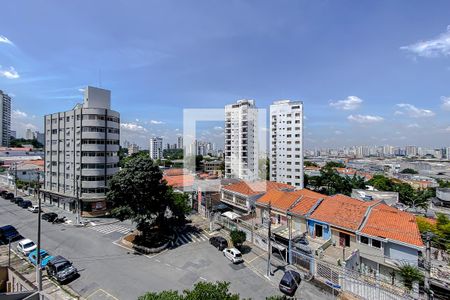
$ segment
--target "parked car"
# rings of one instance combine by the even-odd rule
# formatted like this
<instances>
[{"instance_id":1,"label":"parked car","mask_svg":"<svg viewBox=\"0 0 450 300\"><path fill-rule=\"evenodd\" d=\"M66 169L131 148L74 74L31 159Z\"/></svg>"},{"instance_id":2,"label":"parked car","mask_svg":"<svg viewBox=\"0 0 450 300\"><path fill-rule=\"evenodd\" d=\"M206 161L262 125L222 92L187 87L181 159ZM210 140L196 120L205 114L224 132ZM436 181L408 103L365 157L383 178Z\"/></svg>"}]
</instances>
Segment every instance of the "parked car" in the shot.
<instances>
[{"instance_id":1,"label":"parked car","mask_svg":"<svg viewBox=\"0 0 450 300\"><path fill-rule=\"evenodd\" d=\"M53 260L53 256L49 255L46 250L42 249L40 249L40 256L41 264L40 264L42 268L45 268L48 263L52 258ZM38 264L37 263L37 249L36 249L32 251L28 256L29 261L34 265Z\"/></svg>"},{"instance_id":2,"label":"parked car","mask_svg":"<svg viewBox=\"0 0 450 300\"><path fill-rule=\"evenodd\" d=\"M32 206L32 202L28 200L25 200L23 201L18 205L23 208L27 208Z\"/></svg>"},{"instance_id":3,"label":"parked car","mask_svg":"<svg viewBox=\"0 0 450 300\"><path fill-rule=\"evenodd\" d=\"M32 241L29 239L24 239L18 242L17 248L18 252L22 253L23 255L28 256L32 251L36 249L37 245Z\"/></svg>"},{"instance_id":4,"label":"parked car","mask_svg":"<svg viewBox=\"0 0 450 300\"><path fill-rule=\"evenodd\" d=\"M16 197L15 199L14 197L14 203L18 205L19 206L21 206L22 202L23 204L24 199L20 197Z\"/></svg>"},{"instance_id":5,"label":"parked car","mask_svg":"<svg viewBox=\"0 0 450 300\"><path fill-rule=\"evenodd\" d=\"M58 216L57 214L53 212L48 212L50 213L45 213L42 215L42 219L47 221L49 222L53 222Z\"/></svg>"},{"instance_id":6,"label":"parked car","mask_svg":"<svg viewBox=\"0 0 450 300\"><path fill-rule=\"evenodd\" d=\"M210 244L217 248L218 248L218 250L222 251L226 248L228 247L228 243L226 239L220 236L214 236L209 239Z\"/></svg>"},{"instance_id":7,"label":"parked car","mask_svg":"<svg viewBox=\"0 0 450 300\"><path fill-rule=\"evenodd\" d=\"M5 199L6 199L5 196L6 198L6 194L9 192L6 190L1 190L0 192L0 196Z\"/></svg>"},{"instance_id":8,"label":"parked car","mask_svg":"<svg viewBox=\"0 0 450 300\"><path fill-rule=\"evenodd\" d=\"M292 243L293 247L305 253L310 254L312 253L312 250L306 237L305 236L302 236L292 239Z\"/></svg>"},{"instance_id":9,"label":"parked car","mask_svg":"<svg viewBox=\"0 0 450 300\"><path fill-rule=\"evenodd\" d=\"M39 212L39 206L37 205L33 205L29 207L28 208L28 209L30 212L37 213ZM41 211L42 213L42 208Z\"/></svg>"},{"instance_id":10,"label":"parked car","mask_svg":"<svg viewBox=\"0 0 450 300\"><path fill-rule=\"evenodd\" d=\"M13 197L15 197L13 193L8 192L8 193L5 194L4 199L11 200L15 198Z\"/></svg>"},{"instance_id":11,"label":"parked car","mask_svg":"<svg viewBox=\"0 0 450 300\"><path fill-rule=\"evenodd\" d=\"M70 261L65 258L61 256L57 256L48 262L46 268L48 276L55 279L60 283L62 283L78 275L78 271L77 270Z\"/></svg>"},{"instance_id":12,"label":"parked car","mask_svg":"<svg viewBox=\"0 0 450 300\"><path fill-rule=\"evenodd\" d=\"M18 231L11 225L6 225L1 227L0 228L0 242L4 244L10 243L9 242L10 240L13 241L21 237Z\"/></svg>"},{"instance_id":13,"label":"parked car","mask_svg":"<svg viewBox=\"0 0 450 300\"><path fill-rule=\"evenodd\" d=\"M284 274L279 284L279 287L280 291L290 296L294 295L298 287L301 282L301 276L298 272L291 270L287 270Z\"/></svg>"},{"instance_id":14,"label":"parked car","mask_svg":"<svg viewBox=\"0 0 450 300\"><path fill-rule=\"evenodd\" d=\"M227 248L223 250L223 253L225 257L226 257L234 263L236 264L237 263L243 262L242 254L241 253L238 249L234 248Z\"/></svg>"}]
</instances>

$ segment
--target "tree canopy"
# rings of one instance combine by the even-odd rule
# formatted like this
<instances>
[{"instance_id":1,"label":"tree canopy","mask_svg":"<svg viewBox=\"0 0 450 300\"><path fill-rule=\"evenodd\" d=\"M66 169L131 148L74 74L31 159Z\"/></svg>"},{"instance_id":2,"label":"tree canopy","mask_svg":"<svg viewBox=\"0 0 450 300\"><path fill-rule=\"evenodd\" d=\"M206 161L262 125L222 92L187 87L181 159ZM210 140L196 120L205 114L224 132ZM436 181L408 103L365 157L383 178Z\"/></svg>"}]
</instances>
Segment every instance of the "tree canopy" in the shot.
<instances>
[{"instance_id":1,"label":"tree canopy","mask_svg":"<svg viewBox=\"0 0 450 300\"><path fill-rule=\"evenodd\" d=\"M184 290L182 294L180 294L176 291L163 291L158 293L156 292L149 292L144 295L139 297L138 300L214 300L218 299L229 300L239 300L240 298L239 294L233 294L229 292L229 282L215 282L217 283L204 282L202 281L195 284L194 288L191 290Z\"/></svg>"},{"instance_id":2,"label":"tree canopy","mask_svg":"<svg viewBox=\"0 0 450 300\"><path fill-rule=\"evenodd\" d=\"M304 161L304 166L307 167L318 167L318 164L314 162L308 161Z\"/></svg>"},{"instance_id":3,"label":"tree canopy","mask_svg":"<svg viewBox=\"0 0 450 300\"><path fill-rule=\"evenodd\" d=\"M230 232L230 237L234 246L236 247L240 247L246 240L246 234L244 231L238 230L234 230Z\"/></svg>"},{"instance_id":4,"label":"tree canopy","mask_svg":"<svg viewBox=\"0 0 450 300\"><path fill-rule=\"evenodd\" d=\"M437 248L446 250L450 252L450 219L446 215L442 214L437 214L436 222L433 222L423 217L416 217L417 222L419 229L422 234L429 232L433 233L432 240L432 245Z\"/></svg>"},{"instance_id":5,"label":"tree canopy","mask_svg":"<svg viewBox=\"0 0 450 300\"><path fill-rule=\"evenodd\" d=\"M348 175L342 176L336 171L335 167L329 166L330 167L324 166L320 171L320 176L305 176L305 186L308 186L317 191L324 194L331 195L341 193L350 196L353 189L366 189L365 178L357 175L349 176Z\"/></svg>"},{"instance_id":6,"label":"tree canopy","mask_svg":"<svg viewBox=\"0 0 450 300\"><path fill-rule=\"evenodd\" d=\"M178 221L183 219L186 211L187 201L187 197L178 195L169 187L163 179L163 175L158 166L154 164L147 154L136 154L124 159L122 169L114 175L109 184L109 190L106 195L108 200L112 202L112 214L120 220L130 219L137 224L137 228L141 233L144 240L158 239L170 232L173 221Z\"/></svg>"},{"instance_id":7,"label":"tree canopy","mask_svg":"<svg viewBox=\"0 0 450 300\"><path fill-rule=\"evenodd\" d=\"M407 168L403 169L400 173L405 174L417 174L419 173L415 170L411 168Z\"/></svg>"}]
</instances>

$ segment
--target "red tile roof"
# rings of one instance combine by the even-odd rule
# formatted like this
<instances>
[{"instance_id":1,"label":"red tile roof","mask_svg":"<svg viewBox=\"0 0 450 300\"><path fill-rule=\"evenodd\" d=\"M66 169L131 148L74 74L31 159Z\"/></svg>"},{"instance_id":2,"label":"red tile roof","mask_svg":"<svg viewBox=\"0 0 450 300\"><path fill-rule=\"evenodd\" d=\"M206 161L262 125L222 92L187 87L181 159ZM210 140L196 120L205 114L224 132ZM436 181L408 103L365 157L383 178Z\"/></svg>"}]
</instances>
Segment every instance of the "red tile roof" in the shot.
<instances>
[{"instance_id":1,"label":"red tile roof","mask_svg":"<svg viewBox=\"0 0 450 300\"><path fill-rule=\"evenodd\" d=\"M295 189L295 187L286 184L269 181L261 181L251 182L241 181L234 184L227 185L222 187L223 190L225 190L241 194L247 196L262 194L275 189Z\"/></svg>"},{"instance_id":2,"label":"red tile roof","mask_svg":"<svg viewBox=\"0 0 450 300\"><path fill-rule=\"evenodd\" d=\"M319 199L326 197L326 196L312 191L307 189L295 190L288 191L278 190L275 189L268 192L256 201L257 204L261 204L266 205L270 202L272 207L281 211L285 212L299 199L300 199L298 203L293 207L292 206L291 212L303 215L310 211L313 206L317 203Z\"/></svg>"},{"instance_id":3,"label":"red tile roof","mask_svg":"<svg viewBox=\"0 0 450 300\"><path fill-rule=\"evenodd\" d=\"M163 176L163 179L166 180L168 185L173 187L176 188L185 187L189 187L193 185L194 181L194 176L190 175L176 175L174 176Z\"/></svg>"},{"instance_id":4,"label":"red tile roof","mask_svg":"<svg viewBox=\"0 0 450 300\"><path fill-rule=\"evenodd\" d=\"M164 175L169 176L176 176L186 174L188 173L187 170L186 170L182 168L174 168L170 169L164 170Z\"/></svg>"},{"instance_id":5,"label":"red tile roof","mask_svg":"<svg viewBox=\"0 0 450 300\"><path fill-rule=\"evenodd\" d=\"M378 201L373 201L367 202L356 199L340 194L331 196L324 199L315 211L311 214L310 218L313 219L324 222L353 231L357 231L362 222L368 207L380 202Z\"/></svg>"},{"instance_id":6,"label":"red tile roof","mask_svg":"<svg viewBox=\"0 0 450 300\"><path fill-rule=\"evenodd\" d=\"M362 233L376 237L389 238L387 239L396 240L408 244L422 247L424 246L418 227L415 216L413 214L402 211L384 204L379 204L372 208L372 209L365 224L361 231Z\"/></svg>"}]
</instances>

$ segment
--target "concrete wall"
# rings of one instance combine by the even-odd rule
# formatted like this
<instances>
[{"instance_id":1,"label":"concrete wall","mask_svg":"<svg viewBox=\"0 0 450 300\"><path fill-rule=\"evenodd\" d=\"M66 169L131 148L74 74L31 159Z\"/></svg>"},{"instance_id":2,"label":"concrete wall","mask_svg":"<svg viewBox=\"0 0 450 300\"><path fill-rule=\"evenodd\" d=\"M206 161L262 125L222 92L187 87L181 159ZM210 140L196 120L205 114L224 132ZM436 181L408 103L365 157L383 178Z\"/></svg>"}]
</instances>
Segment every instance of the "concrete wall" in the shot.
<instances>
[{"instance_id":1,"label":"concrete wall","mask_svg":"<svg viewBox=\"0 0 450 300\"><path fill-rule=\"evenodd\" d=\"M417 265L418 263L418 250L416 249L401 245L392 243L390 243L390 242L386 244L385 251L384 255L393 260L401 261L406 262L410 264Z\"/></svg>"},{"instance_id":2,"label":"concrete wall","mask_svg":"<svg viewBox=\"0 0 450 300\"><path fill-rule=\"evenodd\" d=\"M308 220L308 232L310 236L315 237L315 224L317 224L321 225L323 229L323 233L322 238L325 240L327 240L331 238L331 230L329 225L325 223L320 222L313 220Z\"/></svg>"}]
</instances>

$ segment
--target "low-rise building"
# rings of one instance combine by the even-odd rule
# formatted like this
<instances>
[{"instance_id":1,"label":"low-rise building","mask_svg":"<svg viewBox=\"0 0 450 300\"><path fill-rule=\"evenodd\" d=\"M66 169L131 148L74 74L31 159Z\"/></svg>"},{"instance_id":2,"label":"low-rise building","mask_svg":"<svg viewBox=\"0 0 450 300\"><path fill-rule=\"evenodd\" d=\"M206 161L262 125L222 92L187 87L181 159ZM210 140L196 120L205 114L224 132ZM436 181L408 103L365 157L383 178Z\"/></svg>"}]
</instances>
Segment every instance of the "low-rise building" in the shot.
<instances>
[{"instance_id":1,"label":"low-rise building","mask_svg":"<svg viewBox=\"0 0 450 300\"><path fill-rule=\"evenodd\" d=\"M374 190L352 189L351 197L357 199L363 200L364 201L381 200L385 203L390 206L396 205L399 201L399 193L397 192L382 191Z\"/></svg>"}]
</instances>

